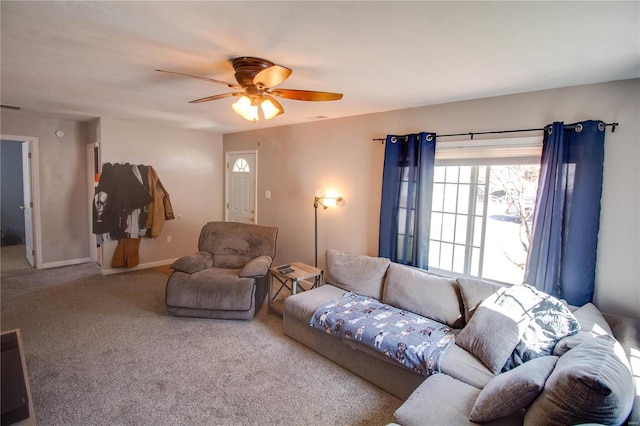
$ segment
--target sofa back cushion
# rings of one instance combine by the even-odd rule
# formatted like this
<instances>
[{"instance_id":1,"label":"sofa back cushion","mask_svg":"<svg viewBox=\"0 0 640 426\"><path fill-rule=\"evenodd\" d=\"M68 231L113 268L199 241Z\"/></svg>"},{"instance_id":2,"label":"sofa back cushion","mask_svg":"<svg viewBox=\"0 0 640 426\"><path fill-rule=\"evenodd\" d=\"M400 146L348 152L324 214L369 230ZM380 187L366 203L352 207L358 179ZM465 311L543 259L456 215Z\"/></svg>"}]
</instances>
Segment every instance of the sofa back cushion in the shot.
<instances>
[{"instance_id":1,"label":"sofa back cushion","mask_svg":"<svg viewBox=\"0 0 640 426\"><path fill-rule=\"evenodd\" d=\"M614 337L614 335L609 325L597 307L590 302L572 312L580 325L580 330L576 334L568 336L558 341L554 348L554 355L561 356L569 350L590 339L599 335L608 334Z\"/></svg>"},{"instance_id":2,"label":"sofa back cushion","mask_svg":"<svg viewBox=\"0 0 640 426\"><path fill-rule=\"evenodd\" d=\"M383 295L383 302L390 305L424 316L454 328L462 328L464 324L464 317L462 311L462 304L455 279L434 275L424 271L391 262L388 270Z\"/></svg>"},{"instance_id":3,"label":"sofa back cushion","mask_svg":"<svg viewBox=\"0 0 640 426\"><path fill-rule=\"evenodd\" d=\"M388 258L373 257L330 249L326 250L326 263L327 273L324 281L347 291L351 291L361 295L373 297L379 300L382 298L383 286L386 273L390 263Z\"/></svg>"},{"instance_id":4,"label":"sofa back cushion","mask_svg":"<svg viewBox=\"0 0 640 426\"><path fill-rule=\"evenodd\" d=\"M257 225L232 222L209 222L202 228L198 244L198 250L208 252L213 255L213 266L221 268L241 269L251 260L260 256L268 256L274 259L276 247L277 228Z\"/></svg>"},{"instance_id":5,"label":"sofa back cushion","mask_svg":"<svg viewBox=\"0 0 640 426\"><path fill-rule=\"evenodd\" d=\"M503 287L499 284L479 279L461 277L456 279L460 290L464 307L464 311L465 322L469 322L479 304L485 299Z\"/></svg>"}]
</instances>

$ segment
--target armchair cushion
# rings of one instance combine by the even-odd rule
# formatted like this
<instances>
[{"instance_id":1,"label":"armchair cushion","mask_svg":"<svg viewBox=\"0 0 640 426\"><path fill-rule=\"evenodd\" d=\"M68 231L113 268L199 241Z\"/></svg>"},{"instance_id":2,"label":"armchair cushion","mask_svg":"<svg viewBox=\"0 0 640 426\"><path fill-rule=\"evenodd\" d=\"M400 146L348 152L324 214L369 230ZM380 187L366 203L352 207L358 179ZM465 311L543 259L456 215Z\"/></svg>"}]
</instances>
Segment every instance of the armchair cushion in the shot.
<instances>
[{"instance_id":1,"label":"armchair cushion","mask_svg":"<svg viewBox=\"0 0 640 426\"><path fill-rule=\"evenodd\" d=\"M272 257L264 255L255 258L245 265L240 272L239 277L251 277L255 278L264 276L267 272L272 262Z\"/></svg>"},{"instance_id":2,"label":"armchair cushion","mask_svg":"<svg viewBox=\"0 0 640 426\"><path fill-rule=\"evenodd\" d=\"M191 255L182 257L175 261L170 267L174 270L191 274L213 266L213 258L211 254L203 251L200 251Z\"/></svg>"},{"instance_id":3,"label":"armchair cushion","mask_svg":"<svg viewBox=\"0 0 640 426\"><path fill-rule=\"evenodd\" d=\"M278 228L230 222L209 222L202 228L198 244L198 249L213 254L213 267L241 269L251 260L257 257L265 255L275 257L275 242Z\"/></svg>"}]
</instances>

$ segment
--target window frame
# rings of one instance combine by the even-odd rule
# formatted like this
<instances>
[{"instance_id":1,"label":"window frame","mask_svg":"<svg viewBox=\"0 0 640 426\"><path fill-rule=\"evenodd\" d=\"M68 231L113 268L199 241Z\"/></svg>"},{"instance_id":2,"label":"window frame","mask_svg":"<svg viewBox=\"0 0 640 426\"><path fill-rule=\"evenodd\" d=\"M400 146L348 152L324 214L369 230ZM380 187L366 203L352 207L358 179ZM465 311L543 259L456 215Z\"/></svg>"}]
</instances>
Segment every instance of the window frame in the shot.
<instances>
[{"instance_id":1,"label":"window frame","mask_svg":"<svg viewBox=\"0 0 640 426\"><path fill-rule=\"evenodd\" d=\"M440 204L444 205L444 190L442 203L433 201L432 213L453 214L455 219L453 240L444 243L453 244L451 264L451 270L429 266L430 271L456 277L463 277L491 281L509 285L514 284L484 277L484 260L486 248L486 237L491 179L490 166L516 165L539 164L541 159L543 135L531 137L514 137L495 139L446 141L436 143L435 163L433 167L454 166L471 166L470 188L468 198L470 203L465 214L467 218L467 229L464 247L465 251L463 273L453 271L455 267L455 248L456 244L455 227L457 223L457 216L462 215L458 210L460 181L459 168L456 192L456 204L454 212L435 211L436 206ZM482 221L480 236L479 256L477 269L478 275L472 275L473 266L474 230L478 215ZM485 166L483 203L481 215L477 211L478 201L479 175L481 166ZM430 250L434 242L442 244L442 233L436 241L430 234L429 239ZM442 251L440 246L439 261L440 266ZM442 183L446 186L447 182L446 176ZM476 174L474 178L474 168Z\"/></svg>"}]
</instances>

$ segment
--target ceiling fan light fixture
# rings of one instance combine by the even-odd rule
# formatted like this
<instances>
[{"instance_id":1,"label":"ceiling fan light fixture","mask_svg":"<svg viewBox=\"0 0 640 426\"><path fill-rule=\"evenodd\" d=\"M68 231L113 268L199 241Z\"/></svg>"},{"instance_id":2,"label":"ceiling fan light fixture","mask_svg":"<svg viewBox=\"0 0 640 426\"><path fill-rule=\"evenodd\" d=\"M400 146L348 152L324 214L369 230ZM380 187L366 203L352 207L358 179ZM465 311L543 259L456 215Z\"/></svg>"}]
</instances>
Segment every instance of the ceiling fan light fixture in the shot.
<instances>
[{"instance_id":1,"label":"ceiling fan light fixture","mask_svg":"<svg viewBox=\"0 0 640 426\"><path fill-rule=\"evenodd\" d=\"M274 97L303 101L328 101L342 99L343 95L338 93L279 88L275 89L291 75L292 70L288 68L260 58L250 57L239 57L231 60L235 73L235 77L238 83L230 83L220 80L177 72L155 69L159 72L184 76L224 85L240 91L218 94L189 101L190 104L197 104L232 97L241 97L232 106L233 110L246 120L255 122L261 118L268 120L284 113L284 108Z\"/></svg>"},{"instance_id":2,"label":"ceiling fan light fixture","mask_svg":"<svg viewBox=\"0 0 640 426\"><path fill-rule=\"evenodd\" d=\"M256 103L251 100L248 96L241 96L239 100L232 104L233 110L239 115L245 119L251 121L258 121L258 107Z\"/></svg>"},{"instance_id":3,"label":"ceiling fan light fixture","mask_svg":"<svg viewBox=\"0 0 640 426\"><path fill-rule=\"evenodd\" d=\"M270 99L266 99L262 100L260 105L265 119L268 120L282 113L282 110L275 105L274 104Z\"/></svg>"}]
</instances>

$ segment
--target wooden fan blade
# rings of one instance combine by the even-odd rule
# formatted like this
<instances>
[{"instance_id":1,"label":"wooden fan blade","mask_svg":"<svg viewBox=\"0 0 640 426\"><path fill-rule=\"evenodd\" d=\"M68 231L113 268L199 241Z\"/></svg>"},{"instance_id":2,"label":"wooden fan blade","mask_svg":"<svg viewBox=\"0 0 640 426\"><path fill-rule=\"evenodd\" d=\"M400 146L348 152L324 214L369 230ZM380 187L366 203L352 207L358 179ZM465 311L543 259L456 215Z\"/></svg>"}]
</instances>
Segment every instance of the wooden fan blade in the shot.
<instances>
[{"instance_id":1,"label":"wooden fan blade","mask_svg":"<svg viewBox=\"0 0 640 426\"><path fill-rule=\"evenodd\" d=\"M241 96L245 93L239 92L233 92L231 93L227 93L216 95L211 96L194 100L193 100L188 103L199 103L211 101L236 96Z\"/></svg>"},{"instance_id":2,"label":"wooden fan blade","mask_svg":"<svg viewBox=\"0 0 640 426\"><path fill-rule=\"evenodd\" d=\"M277 89L270 92L273 95L289 99L307 101L326 101L339 100L343 98L343 94L339 93L312 91L289 89Z\"/></svg>"},{"instance_id":3,"label":"wooden fan blade","mask_svg":"<svg viewBox=\"0 0 640 426\"><path fill-rule=\"evenodd\" d=\"M270 88L274 87L280 84L290 76L293 70L279 65L273 65L261 71L254 77L253 82L254 85L261 89Z\"/></svg>"},{"instance_id":4,"label":"wooden fan blade","mask_svg":"<svg viewBox=\"0 0 640 426\"><path fill-rule=\"evenodd\" d=\"M193 78L211 82L219 84L222 84L234 89L242 89L239 85L205 77L191 75L183 73L176 72L163 70L159 69L156 69L155 71L172 74L190 77Z\"/></svg>"}]
</instances>

